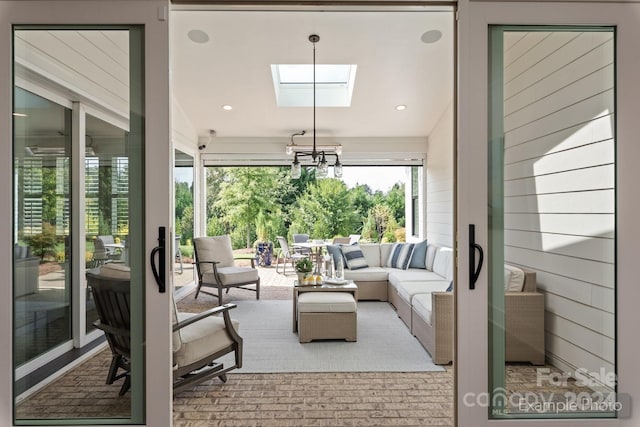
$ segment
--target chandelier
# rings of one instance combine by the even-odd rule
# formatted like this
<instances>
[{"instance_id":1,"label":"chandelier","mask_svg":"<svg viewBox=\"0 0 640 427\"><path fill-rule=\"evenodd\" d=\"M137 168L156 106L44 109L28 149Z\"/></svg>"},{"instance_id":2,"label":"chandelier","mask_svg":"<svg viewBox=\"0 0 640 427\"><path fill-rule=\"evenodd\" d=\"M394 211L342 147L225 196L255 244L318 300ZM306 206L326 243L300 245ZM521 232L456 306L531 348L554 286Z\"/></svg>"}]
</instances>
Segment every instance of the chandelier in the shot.
<instances>
[{"instance_id":1,"label":"chandelier","mask_svg":"<svg viewBox=\"0 0 640 427\"><path fill-rule=\"evenodd\" d=\"M313 144L310 151L309 147L296 145L294 141L294 137L304 135L306 131L302 131L291 135L291 144L286 146L286 153L295 155L291 168L291 178L296 179L300 178L301 174L301 165L300 161L310 157L312 165L316 167L316 176L320 178L325 178L328 174L329 165L326 158L336 157L333 165L335 177L340 178L342 175L342 165L339 159L339 154L341 154L341 145L320 146L316 145L316 45L320 38L314 34L309 36L309 40L313 45Z\"/></svg>"}]
</instances>

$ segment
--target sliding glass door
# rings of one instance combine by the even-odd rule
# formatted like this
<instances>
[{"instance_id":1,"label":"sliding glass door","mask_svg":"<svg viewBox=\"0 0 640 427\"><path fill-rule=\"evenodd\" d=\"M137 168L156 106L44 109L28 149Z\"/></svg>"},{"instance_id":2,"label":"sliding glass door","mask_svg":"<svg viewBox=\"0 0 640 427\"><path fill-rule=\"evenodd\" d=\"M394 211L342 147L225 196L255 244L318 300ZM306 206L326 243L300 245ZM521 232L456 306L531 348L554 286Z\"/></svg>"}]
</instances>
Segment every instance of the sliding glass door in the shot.
<instances>
[{"instance_id":1,"label":"sliding glass door","mask_svg":"<svg viewBox=\"0 0 640 427\"><path fill-rule=\"evenodd\" d=\"M469 41L461 55L475 65L472 71L462 66L461 92L470 103L461 108L460 120L471 133L460 127L458 229L460 240L458 323L458 410L460 425L482 426L498 420L507 425L529 424L543 418L546 425L637 425L630 408L640 372L634 358L636 337L631 325L634 311L628 302L638 298L633 262L629 262L635 246L637 204L632 183L638 180L637 167L626 159L639 156L633 128L638 113L635 80L640 64L631 45L640 35L631 16L638 16L638 5L580 5L477 3L464 12L469 16L462 40Z\"/></svg>"},{"instance_id":2,"label":"sliding glass door","mask_svg":"<svg viewBox=\"0 0 640 427\"><path fill-rule=\"evenodd\" d=\"M150 250L157 245L158 227L171 225L170 202L164 197L149 197L168 187L171 175L171 152L168 126L150 126L146 123L168 123L168 75L153 70L168 69L166 3L161 1L132 1L116 9L109 1L75 2L4 2L0 2L0 22L4 32L0 46L1 81L13 82L12 90L0 89L0 115L3 119L2 151L3 215L2 233L10 250L2 249L2 265L10 284L2 314L2 348L0 371L4 385L1 401L12 402L0 411L2 425L34 425L103 424L168 426L171 422L171 368L169 295L159 292L148 262ZM129 270L129 350L114 382L109 366L114 358L101 330L95 330L96 302L85 272L99 273L106 264ZM131 382L129 391L121 387L124 381Z\"/></svg>"}]
</instances>

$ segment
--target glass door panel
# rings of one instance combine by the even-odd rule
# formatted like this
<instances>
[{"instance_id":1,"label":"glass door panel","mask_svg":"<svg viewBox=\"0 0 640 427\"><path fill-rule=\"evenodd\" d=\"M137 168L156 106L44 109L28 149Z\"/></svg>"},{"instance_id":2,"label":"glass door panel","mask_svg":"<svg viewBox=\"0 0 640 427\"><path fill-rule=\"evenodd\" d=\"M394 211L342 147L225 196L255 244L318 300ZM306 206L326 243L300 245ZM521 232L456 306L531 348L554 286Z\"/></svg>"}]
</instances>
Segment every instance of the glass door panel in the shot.
<instances>
[{"instance_id":1,"label":"glass door panel","mask_svg":"<svg viewBox=\"0 0 640 427\"><path fill-rule=\"evenodd\" d=\"M616 291L615 82L615 32L613 28L583 27L516 27L492 26L489 33L491 82L490 86L489 227L489 325L491 413L494 418L533 417L614 417L616 405L616 366L615 295Z\"/></svg>"},{"instance_id":2,"label":"glass door panel","mask_svg":"<svg viewBox=\"0 0 640 427\"><path fill-rule=\"evenodd\" d=\"M194 216L194 161L193 157L181 151L176 149L174 160L174 205L175 211L174 266L173 270L174 274L174 288L178 289L194 281L193 256Z\"/></svg>"},{"instance_id":3,"label":"glass door panel","mask_svg":"<svg viewBox=\"0 0 640 427\"><path fill-rule=\"evenodd\" d=\"M15 365L20 367L72 339L71 333L70 240L70 202L71 110L16 86L14 93L14 164L15 193L14 280L14 315Z\"/></svg>"},{"instance_id":4,"label":"glass door panel","mask_svg":"<svg viewBox=\"0 0 640 427\"><path fill-rule=\"evenodd\" d=\"M506 426L543 424L550 426L637 426L637 418L631 409L633 397L640 396L640 370L637 363L637 302L640 298L636 272L638 159L637 128L639 86L635 84L640 66L636 43L640 36L638 4L583 3L579 6L556 2L475 2L460 5L460 90L458 138L458 241L462 250L458 253L457 348L458 425L478 427L500 423Z\"/></svg>"},{"instance_id":5,"label":"glass door panel","mask_svg":"<svg viewBox=\"0 0 640 427\"><path fill-rule=\"evenodd\" d=\"M114 263L128 265L128 231L129 227L128 194L129 183L128 176L128 158L126 152L126 130L86 113L85 166L85 242L87 249L85 259L87 268L96 268L107 263ZM99 319L88 288L86 312L86 325L87 333L95 329L94 322ZM107 243L108 246L103 248L96 240L105 236L113 236L113 243Z\"/></svg>"},{"instance_id":6,"label":"glass door panel","mask_svg":"<svg viewBox=\"0 0 640 427\"><path fill-rule=\"evenodd\" d=\"M58 26L19 26L14 28L14 221L14 313L15 423L20 425L42 420L60 424L72 419L89 423L114 424L139 423L143 421L144 372L143 331L144 262L129 263L129 246L134 247L132 258L141 260L144 244L143 188L144 184L143 115L131 113L132 105L142 105L142 93L134 89L142 86L142 68L130 64L130 58L142 54L142 29L138 27L83 28ZM125 346L104 345L104 332L93 331L97 320L105 324L106 319L98 315L94 296L86 284L85 270L99 275L106 265L132 266L127 312L123 314L129 326ZM32 385L54 375L65 364L54 363L55 356L71 362L94 348L100 350L83 364L74 364L70 372L40 388ZM130 381L130 388L122 386Z\"/></svg>"}]
</instances>

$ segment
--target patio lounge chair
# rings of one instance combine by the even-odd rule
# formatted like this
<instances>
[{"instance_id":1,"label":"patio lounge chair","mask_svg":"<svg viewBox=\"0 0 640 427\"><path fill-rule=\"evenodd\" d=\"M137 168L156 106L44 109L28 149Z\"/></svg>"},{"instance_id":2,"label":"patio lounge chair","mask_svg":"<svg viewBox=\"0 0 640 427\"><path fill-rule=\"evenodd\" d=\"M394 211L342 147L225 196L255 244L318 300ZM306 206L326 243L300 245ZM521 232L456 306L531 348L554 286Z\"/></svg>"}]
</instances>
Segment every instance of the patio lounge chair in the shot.
<instances>
[{"instance_id":1,"label":"patio lounge chair","mask_svg":"<svg viewBox=\"0 0 640 427\"><path fill-rule=\"evenodd\" d=\"M222 291L226 288L227 294L230 288L235 287L256 292L256 300L260 295L260 278L252 259L252 267L236 267L230 238L227 234L220 236L195 238L193 241L194 245L195 262L198 278L198 283L195 298L197 298L203 286L217 289L217 294L203 291L202 292L218 297L218 304L222 306ZM244 287L255 283L255 289Z\"/></svg>"},{"instance_id":2,"label":"patio lounge chair","mask_svg":"<svg viewBox=\"0 0 640 427\"><path fill-rule=\"evenodd\" d=\"M210 309L197 314L178 312L172 299L173 331L173 392L178 392L210 378L218 377L225 383L227 379L226 373L242 366L242 355L243 341L237 332L239 323L230 319L229 310L236 307L234 303ZM118 395L124 395L130 387L130 358L131 354L130 335L130 275L129 266L109 264L86 273L87 280L93 291L99 318L93 325L104 331L112 353L112 360L107 377L107 385L121 378L125 379ZM226 368L220 363L215 362L219 357L234 352L234 364Z\"/></svg>"}]
</instances>

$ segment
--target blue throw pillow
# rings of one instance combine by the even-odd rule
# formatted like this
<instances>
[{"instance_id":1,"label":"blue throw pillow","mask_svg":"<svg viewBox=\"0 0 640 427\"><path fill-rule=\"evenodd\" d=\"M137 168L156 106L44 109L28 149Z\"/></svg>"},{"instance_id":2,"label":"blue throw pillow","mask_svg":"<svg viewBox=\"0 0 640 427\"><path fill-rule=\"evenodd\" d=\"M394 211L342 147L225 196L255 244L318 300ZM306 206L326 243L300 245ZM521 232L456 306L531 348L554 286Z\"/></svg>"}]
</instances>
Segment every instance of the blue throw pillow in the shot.
<instances>
[{"instance_id":1,"label":"blue throw pillow","mask_svg":"<svg viewBox=\"0 0 640 427\"><path fill-rule=\"evenodd\" d=\"M341 249L342 248L338 245L327 245L326 247L328 254L332 256L334 262L334 266L337 266L341 258L343 259L343 263L345 266L345 268L347 268Z\"/></svg>"},{"instance_id":2,"label":"blue throw pillow","mask_svg":"<svg viewBox=\"0 0 640 427\"><path fill-rule=\"evenodd\" d=\"M341 251L346 261L347 267L351 270L355 270L369 267L368 264L359 245L350 245L348 246L342 246Z\"/></svg>"},{"instance_id":3,"label":"blue throw pillow","mask_svg":"<svg viewBox=\"0 0 640 427\"><path fill-rule=\"evenodd\" d=\"M405 270L408 268L409 264L414 248L415 244L409 243L394 243L389 256L386 266Z\"/></svg>"},{"instance_id":4,"label":"blue throw pillow","mask_svg":"<svg viewBox=\"0 0 640 427\"><path fill-rule=\"evenodd\" d=\"M425 241L415 244L414 248L409 265L409 269L410 268L426 269L426 254L428 245L427 240L423 240Z\"/></svg>"}]
</instances>

